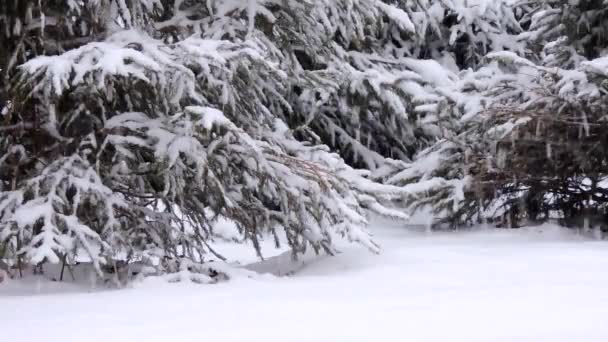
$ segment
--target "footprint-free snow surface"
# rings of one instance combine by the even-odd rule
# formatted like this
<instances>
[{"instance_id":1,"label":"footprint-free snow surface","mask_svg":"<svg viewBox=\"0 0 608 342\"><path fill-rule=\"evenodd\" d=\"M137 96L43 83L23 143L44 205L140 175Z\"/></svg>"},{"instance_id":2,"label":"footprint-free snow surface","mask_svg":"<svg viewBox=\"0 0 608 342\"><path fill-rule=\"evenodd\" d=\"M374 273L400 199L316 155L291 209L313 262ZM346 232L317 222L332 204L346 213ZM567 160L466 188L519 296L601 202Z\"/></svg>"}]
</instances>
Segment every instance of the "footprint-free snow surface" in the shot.
<instances>
[{"instance_id":1,"label":"footprint-free snow surface","mask_svg":"<svg viewBox=\"0 0 608 342\"><path fill-rule=\"evenodd\" d=\"M474 342L515 341L545 342L608 341L608 243L585 238L572 232L549 226L514 230L480 230L472 232L436 233L415 232L393 224L379 223L371 228L384 251L378 256L356 246L344 247L338 256L309 258L295 274L289 277L264 276L255 279L239 278L218 285L169 284L158 281L146 281L129 289L100 291L48 282L11 282L0 285L0 341L152 342L211 341L307 342L408 341Z\"/></svg>"}]
</instances>

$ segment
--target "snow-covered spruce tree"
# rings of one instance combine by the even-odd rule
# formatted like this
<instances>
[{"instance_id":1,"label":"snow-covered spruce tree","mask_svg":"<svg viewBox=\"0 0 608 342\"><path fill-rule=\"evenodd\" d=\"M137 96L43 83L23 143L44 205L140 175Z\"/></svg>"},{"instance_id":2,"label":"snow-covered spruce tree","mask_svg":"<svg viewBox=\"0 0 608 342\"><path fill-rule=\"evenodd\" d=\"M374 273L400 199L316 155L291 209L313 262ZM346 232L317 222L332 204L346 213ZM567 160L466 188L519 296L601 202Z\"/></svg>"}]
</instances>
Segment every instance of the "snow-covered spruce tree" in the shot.
<instances>
[{"instance_id":1,"label":"snow-covered spruce tree","mask_svg":"<svg viewBox=\"0 0 608 342\"><path fill-rule=\"evenodd\" d=\"M451 100L440 89L450 87L457 76L433 60L418 60L418 56L400 51L396 43L397 39L415 41L424 40L406 12L380 1L359 0L351 1L289 1L197 1L173 3L158 25L169 42L196 31L206 38L255 43L282 62L281 67L289 79L283 98L291 105L284 119L298 138L316 143L322 142L336 150L352 164L374 170L385 162L385 157L408 160L417 150L442 134L439 122L451 116L448 104ZM429 27L420 27L425 32Z\"/></svg>"},{"instance_id":2,"label":"snow-covered spruce tree","mask_svg":"<svg viewBox=\"0 0 608 342\"><path fill-rule=\"evenodd\" d=\"M540 3L537 9L531 13L529 29L523 36L531 42L530 50L539 52L536 65L509 54L492 55L519 76L497 90L504 106L497 108L488 119L492 126L507 128L497 143L495 153L502 164L498 172L499 186L505 194L500 202L510 224L525 220L543 220L557 214L568 225L587 226L589 218L607 229L605 171L608 155L605 150L606 130L605 114L608 103L607 94L608 23L604 19L608 13L607 1L551 1ZM527 89L524 95L508 89ZM506 139L517 142L507 144Z\"/></svg>"},{"instance_id":3,"label":"snow-covered spruce tree","mask_svg":"<svg viewBox=\"0 0 608 342\"><path fill-rule=\"evenodd\" d=\"M408 14L417 29L415 35L407 37L393 35L391 44L386 47L393 56L406 56L437 61L441 67L438 71L448 74L453 72L458 74L451 83L441 82L441 86L435 88L447 105L439 114L425 114L421 127L427 134L419 134L417 140L419 145L411 159L415 160L413 164L387 163L373 173L376 178L398 185L408 185L406 191L411 192L405 199L410 209L415 210L433 203L439 202L436 207L437 213L454 210L462 192L462 182L451 179L465 179L465 167L458 162L464 159L464 146L472 146L476 140L468 138L458 143L458 135L472 128L467 122L473 118L491 102L484 93L500 80L500 72L492 65L485 65L484 56L488 53L506 50L524 53L526 48L520 35L523 30L519 22L531 11L527 2L515 0L493 1L489 0L461 1L386 1L397 6ZM448 190L455 196L445 196ZM424 77L431 78L428 72Z\"/></svg>"},{"instance_id":4,"label":"snow-covered spruce tree","mask_svg":"<svg viewBox=\"0 0 608 342\"><path fill-rule=\"evenodd\" d=\"M206 255L213 252L207 243L212 236L212 223L219 215L235 221L245 239L252 241L259 253L258 236L265 232L284 234L296 254L309 247L333 253L332 238L341 236L377 249L366 230L365 208L394 217L405 217L383 206L380 201L398 195L402 190L370 182L363 172L352 169L324 146L297 141L287 125L296 111L291 100L293 81L282 51L273 46L261 30L280 18L271 11L278 3L258 1L123 1L103 0L92 2L55 1L42 3L22 0L1 8L2 43L15 48L2 57L3 77L10 82L1 90L4 97L0 142L0 248L11 263L70 262L83 255L90 259L99 273L118 260L158 259L157 271L186 276L201 282L213 281L213 273L204 263ZM289 3L288 10L307 9L310 4ZM363 9L347 7L346 13L361 15ZM329 10L328 4L316 4L314 11ZM361 1L358 6L373 6Z\"/></svg>"},{"instance_id":5,"label":"snow-covered spruce tree","mask_svg":"<svg viewBox=\"0 0 608 342\"><path fill-rule=\"evenodd\" d=\"M513 37L520 29L509 1L475 1L466 3L387 1L382 3L371 1L354 1L352 7L344 6L342 1L317 1L311 10L313 21L307 16L286 15L275 7L276 20L272 26L272 35L266 34L289 60L293 62L295 110L289 121L291 127L300 128L297 132L309 140L318 138L341 153L350 163L374 170L380 167L391 169L403 167L399 164L387 163L386 157L408 161L421 149L450 134L453 129L454 119L463 114L460 93L452 90L459 87L456 74L459 69L475 66L479 57L490 51L499 51L506 48L516 51L520 46ZM288 45L277 44L276 34L284 31L287 38ZM307 28L294 32L293 21L304 21L295 27ZM361 14L357 16L352 13L355 8Z\"/></svg>"},{"instance_id":6,"label":"snow-covered spruce tree","mask_svg":"<svg viewBox=\"0 0 608 342\"><path fill-rule=\"evenodd\" d=\"M340 13L340 2L332 2L337 9L331 9L331 17L337 24L326 29L327 35L312 40L308 35L300 41L327 41L320 48L303 44L302 52L295 56L299 62L312 60L317 67L300 73L305 83L312 78L317 83L313 91L303 91L299 98L306 106L298 106L299 112L315 114L303 119L324 142L338 149L353 163L374 170L379 167L393 169L396 165L378 156L408 161L419 151L437 140L450 135L454 128L454 120L463 114L460 93L452 91L459 88L456 74L459 70L475 66L479 58L489 51L518 50L521 46L512 35L521 31L511 5L512 1L470 1L465 3L437 1L385 1L371 6L379 8L381 17L373 16L364 20ZM317 29L309 29L302 32L324 32ZM338 13L345 21L333 19ZM374 3L360 1L359 5ZM386 170L379 170L379 176Z\"/></svg>"},{"instance_id":7,"label":"snow-covered spruce tree","mask_svg":"<svg viewBox=\"0 0 608 342\"><path fill-rule=\"evenodd\" d=\"M322 142L337 150L351 164L374 170L387 162L386 157L408 161L418 151L444 136L451 127L454 118L462 114L453 104L459 100L459 94L452 92L459 67L466 68L476 65L478 58L489 51L519 48L511 35L501 32L519 32L520 28L510 7L511 1L436 2L362 1L218 1L196 1L166 2L162 21L156 24L169 43L195 33L211 39L228 39L234 42L254 42L281 61L281 69L286 72L290 80L285 98L291 106L284 119L298 138L316 143Z\"/></svg>"},{"instance_id":8,"label":"snow-covered spruce tree","mask_svg":"<svg viewBox=\"0 0 608 342\"><path fill-rule=\"evenodd\" d=\"M530 13L522 17L522 25L528 29L519 36L529 42L525 53L501 52L489 54L486 65L471 74L477 85L476 97L483 99L484 106L471 106L474 110L466 115L460 133L453 138L442 141L420 155L413 165L390 179L394 184L419 181L408 198L413 207L428 206L433 210L439 221L456 225L487 220L496 221L506 226L515 226L523 220L544 220L555 214L564 218L566 222L577 221L584 215L601 215L606 198L601 184L606 175L605 131L606 93L606 26L602 19L605 14L605 3L601 1L582 1L575 4L565 1L543 2L528 3ZM595 207L596 213L590 213L590 206Z\"/></svg>"}]
</instances>

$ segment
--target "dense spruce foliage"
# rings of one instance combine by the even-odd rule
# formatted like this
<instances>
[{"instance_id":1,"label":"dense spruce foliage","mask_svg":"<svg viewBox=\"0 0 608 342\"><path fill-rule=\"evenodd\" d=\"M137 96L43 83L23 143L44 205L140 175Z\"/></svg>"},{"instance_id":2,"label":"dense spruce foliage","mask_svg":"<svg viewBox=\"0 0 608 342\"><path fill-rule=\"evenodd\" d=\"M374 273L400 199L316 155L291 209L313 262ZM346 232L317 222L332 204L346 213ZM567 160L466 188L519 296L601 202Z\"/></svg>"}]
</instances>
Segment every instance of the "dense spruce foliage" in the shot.
<instances>
[{"instance_id":1,"label":"dense spruce foliage","mask_svg":"<svg viewBox=\"0 0 608 342\"><path fill-rule=\"evenodd\" d=\"M415 163L384 178L390 183L404 185L410 189L406 202L414 208L428 208L436 215L436 223L446 223L451 227L482 222L493 222L503 226L518 226L526 223L557 219L566 225L608 228L608 199L606 133L606 120L608 72L608 22L604 19L608 9L606 1L528 1L513 9L520 26L521 31L503 30L510 38L519 43L519 48L485 54L483 65L463 75L460 91L469 109L459 119L453 136L444 138L418 154Z\"/></svg>"},{"instance_id":2,"label":"dense spruce foliage","mask_svg":"<svg viewBox=\"0 0 608 342\"><path fill-rule=\"evenodd\" d=\"M371 68L361 71L339 63L337 54L347 54L342 46L366 38L368 24L408 26L401 17L392 24L383 22L391 8L376 2L220 1L35 1L21 0L1 5L2 45L10 47L2 57L2 121L0 147L0 242L2 257L14 264L73 263L85 257L101 275L105 265L146 260L154 266L155 272L168 273L203 270L207 254L214 253L208 243L213 236L213 222L221 217L235 221L244 240L256 243L262 234L274 234L278 241L287 241L297 255L309 248L333 254L332 239L343 237L379 249L365 230L367 210L402 219L407 216L382 204L400 195L401 189L371 182L365 172L353 169L327 147L314 139L317 135L307 126L317 108L348 82L362 82ZM309 57L333 66L317 74L304 72L296 51L312 51L309 46L324 47L323 39L337 42ZM204 273L191 276L198 281L211 281ZM362 54L361 60L372 60L374 56ZM326 15L322 24L316 18Z\"/></svg>"}]
</instances>

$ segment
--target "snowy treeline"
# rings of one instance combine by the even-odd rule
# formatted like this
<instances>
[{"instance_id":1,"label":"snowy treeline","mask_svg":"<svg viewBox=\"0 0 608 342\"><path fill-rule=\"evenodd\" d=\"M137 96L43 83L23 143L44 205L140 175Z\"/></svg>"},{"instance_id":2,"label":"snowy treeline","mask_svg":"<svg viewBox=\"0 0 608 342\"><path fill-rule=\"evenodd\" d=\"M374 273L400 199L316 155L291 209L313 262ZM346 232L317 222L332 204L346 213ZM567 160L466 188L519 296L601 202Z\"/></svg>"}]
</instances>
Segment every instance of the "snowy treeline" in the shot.
<instances>
[{"instance_id":1,"label":"snowy treeline","mask_svg":"<svg viewBox=\"0 0 608 342\"><path fill-rule=\"evenodd\" d=\"M276 241L286 241L297 255L308 248L332 254L334 238L345 238L379 250L366 229L368 212L403 220L415 209L431 209L438 223L459 225L491 220L514 226L523 219L545 219L554 212L573 220L607 200L608 188L601 187L606 163L606 93L608 81L608 1L527 0L89 0L13 0L0 3L0 113L0 258L11 264L72 263L85 256L100 274L118 262L150 260L157 273L191 272L218 273L202 266L213 251L208 242L214 237L213 223L220 218L235 221L242 239L256 243L261 235L276 235Z\"/></svg>"}]
</instances>

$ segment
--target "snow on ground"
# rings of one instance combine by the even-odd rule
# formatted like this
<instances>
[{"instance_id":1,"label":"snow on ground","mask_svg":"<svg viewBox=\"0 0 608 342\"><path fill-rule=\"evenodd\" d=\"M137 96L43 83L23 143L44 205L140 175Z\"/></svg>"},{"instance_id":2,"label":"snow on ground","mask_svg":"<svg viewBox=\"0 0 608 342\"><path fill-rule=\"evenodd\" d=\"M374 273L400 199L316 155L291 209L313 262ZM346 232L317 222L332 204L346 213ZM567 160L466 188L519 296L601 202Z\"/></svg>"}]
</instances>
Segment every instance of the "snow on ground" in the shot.
<instances>
[{"instance_id":1,"label":"snow on ground","mask_svg":"<svg viewBox=\"0 0 608 342\"><path fill-rule=\"evenodd\" d=\"M340 256L309 258L294 276L281 278L266 276L255 279L237 279L218 285L171 284L149 280L126 290L96 291L67 287L62 290L59 284L37 283L38 295L25 294L28 288L14 282L0 286L0 335L3 341L76 341L81 342L154 341L258 341L262 342L317 341L451 341L475 342L520 341L540 342L608 341L608 242L592 240L555 227L547 226L517 230L479 230L471 232L435 233L415 232L392 224L378 223L373 231L383 247L383 254L375 255L355 246L344 247Z\"/></svg>"}]
</instances>

